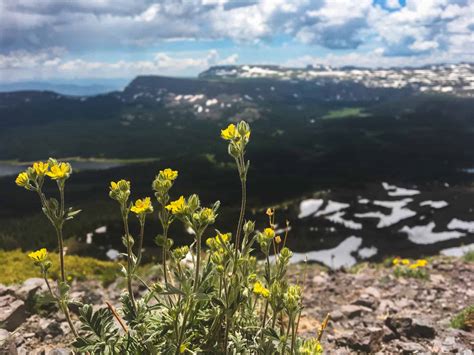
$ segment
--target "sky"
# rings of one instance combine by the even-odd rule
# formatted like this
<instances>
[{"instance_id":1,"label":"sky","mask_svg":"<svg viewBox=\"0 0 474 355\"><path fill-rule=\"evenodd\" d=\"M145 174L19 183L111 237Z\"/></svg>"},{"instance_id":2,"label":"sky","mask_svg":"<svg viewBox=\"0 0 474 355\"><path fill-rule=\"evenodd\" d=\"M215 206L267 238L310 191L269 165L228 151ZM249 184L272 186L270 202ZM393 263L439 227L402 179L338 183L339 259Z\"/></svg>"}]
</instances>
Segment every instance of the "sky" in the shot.
<instances>
[{"instance_id":1,"label":"sky","mask_svg":"<svg viewBox=\"0 0 474 355\"><path fill-rule=\"evenodd\" d=\"M0 82L36 80L100 78L127 78L142 74L178 76L194 76L214 65L251 64L272 64L296 67L320 64L339 66L349 65L372 67L413 66L436 63L474 62L474 0L160 0L0 0Z\"/></svg>"}]
</instances>

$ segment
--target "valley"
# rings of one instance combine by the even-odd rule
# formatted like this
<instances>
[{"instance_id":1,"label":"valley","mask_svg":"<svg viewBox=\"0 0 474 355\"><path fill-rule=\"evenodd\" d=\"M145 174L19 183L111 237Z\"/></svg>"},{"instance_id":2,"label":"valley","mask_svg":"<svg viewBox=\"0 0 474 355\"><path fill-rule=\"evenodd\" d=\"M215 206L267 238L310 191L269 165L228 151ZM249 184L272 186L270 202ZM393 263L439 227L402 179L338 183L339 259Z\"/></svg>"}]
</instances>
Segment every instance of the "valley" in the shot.
<instances>
[{"instance_id":1,"label":"valley","mask_svg":"<svg viewBox=\"0 0 474 355\"><path fill-rule=\"evenodd\" d=\"M212 68L197 78L137 77L124 90L93 96L71 96L41 91L0 92L0 234L0 245L6 249L50 247L56 242L34 197L19 189L14 189L13 176L26 162L50 157L82 157L71 161L75 172L68 183L67 202L84 211L67 229L69 252L106 258L106 252L119 249L121 230L118 210L107 194L109 181L124 178L131 180L133 199L151 195L150 183L160 169L171 167L181 172L174 193L176 197L197 192L208 205L219 198L222 207L216 228L233 231L232 220L238 213L240 195L237 174L219 134L228 123L243 119L252 125L252 138L247 153L252 165L249 174L249 216L263 223L267 206L277 206L281 225L287 218L292 225L290 245L298 253L315 252L314 262L349 266L355 260L380 260L389 255L434 254L444 250L474 243L471 229L449 228L453 220L471 223L474 219L470 205L472 200L470 169L474 166L474 99L470 97L471 64L430 68L400 69L397 75L434 81L432 88L452 86L452 90L423 89L417 82L404 79L404 85L391 85L395 71L384 74L374 70L357 73L355 69L306 68L295 72L261 66L259 70L240 67ZM153 238L159 231L157 220L152 218L148 226L147 257L155 257ZM301 204L308 200L319 201L321 210L301 218ZM420 191L416 196L392 196L382 183L399 188ZM187 232L177 227L172 233L177 245L188 241ZM350 206L313 216L330 207L331 201ZM439 209L426 202L445 202L449 205ZM93 232L105 226L106 232ZM344 257L333 260L332 254Z\"/></svg>"}]
</instances>

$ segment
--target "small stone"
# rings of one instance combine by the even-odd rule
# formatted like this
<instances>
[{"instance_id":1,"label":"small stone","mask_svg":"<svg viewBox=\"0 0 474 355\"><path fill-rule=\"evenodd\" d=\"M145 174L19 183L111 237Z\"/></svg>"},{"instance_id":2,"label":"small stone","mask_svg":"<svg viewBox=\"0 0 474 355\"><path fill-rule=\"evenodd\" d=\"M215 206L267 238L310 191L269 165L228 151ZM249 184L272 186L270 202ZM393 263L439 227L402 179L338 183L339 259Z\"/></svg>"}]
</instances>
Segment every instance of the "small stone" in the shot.
<instances>
[{"instance_id":1,"label":"small stone","mask_svg":"<svg viewBox=\"0 0 474 355\"><path fill-rule=\"evenodd\" d=\"M365 329L359 329L355 331L348 331L342 332L336 336L335 343L339 346L348 347L356 351L371 353L378 352L381 348L381 341L383 334L383 329L376 327L372 327Z\"/></svg>"},{"instance_id":2,"label":"small stone","mask_svg":"<svg viewBox=\"0 0 474 355\"><path fill-rule=\"evenodd\" d=\"M397 342L398 347L402 350L404 354L422 353L426 353L426 349L421 345L417 343L413 342L404 342L398 341L400 342Z\"/></svg>"},{"instance_id":3,"label":"small stone","mask_svg":"<svg viewBox=\"0 0 474 355\"><path fill-rule=\"evenodd\" d=\"M364 294L370 295L377 299L379 299L381 298L381 294L379 289L371 286L366 288L363 291Z\"/></svg>"},{"instance_id":4,"label":"small stone","mask_svg":"<svg viewBox=\"0 0 474 355\"><path fill-rule=\"evenodd\" d=\"M343 314L340 310L336 310L330 313L331 319L331 320L336 321L337 321L343 318L344 315Z\"/></svg>"},{"instance_id":5,"label":"small stone","mask_svg":"<svg viewBox=\"0 0 474 355\"><path fill-rule=\"evenodd\" d=\"M0 329L0 354L11 355L16 355L18 354L17 349L14 338L8 331L4 329Z\"/></svg>"},{"instance_id":6,"label":"small stone","mask_svg":"<svg viewBox=\"0 0 474 355\"><path fill-rule=\"evenodd\" d=\"M431 339L435 337L435 330L433 326L428 321L419 319L414 320L414 319L406 317L388 317L385 321L385 325L395 333L399 336L404 336L408 338L429 338Z\"/></svg>"},{"instance_id":7,"label":"small stone","mask_svg":"<svg viewBox=\"0 0 474 355\"><path fill-rule=\"evenodd\" d=\"M351 304L367 307L368 308L375 309L377 308L379 303L378 299L377 299L371 295L366 294L362 294L359 299L358 299Z\"/></svg>"},{"instance_id":8,"label":"small stone","mask_svg":"<svg viewBox=\"0 0 474 355\"><path fill-rule=\"evenodd\" d=\"M348 304L350 305L344 305L340 307L341 312L347 317L350 319L356 317L360 316L363 312L368 312L372 311L371 309L366 307L356 305L352 305Z\"/></svg>"},{"instance_id":9,"label":"small stone","mask_svg":"<svg viewBox=\"0 0 474 355\"><path fill-rule=\"evenodd\" d=\"M24 302L20 300L16 299L12 295L8 295L0 298L0 323L2 327L9 331L13 331L25 321L27 317L26 312L26 308Z\"/></svg>"},{"instance_id":10,"label":"small stone","mask_svg":"<svg viewBox=\"0 0 474 355\"><path fill-rule=\"evenodd\" d=\"M47 351L47 355L69 355L73 354L70 350L63 348L56 348L58 349L54 349L48 352Z\"/></svg>"},{"instance_id":11,"label":"small stone","mask_svg":"<svg viewBox=\"0 0 474 355\"><path fill-rule=\"evenodd\" d=\"M9 295L14 295L15 293L15 288L10 286L6 286L2 284L0 284L0 296Z\"/></svg>"},{"instance_id":12,"label":"small stone","mask_svg":"<svg viewBox=\"0 0 474 355\"><path fill-rule=\"evenodd\" d=\"M20 288L16 291L16 295L21 299L24 301L31 300L32 297L40 290L46 291L46 287L44 279L40 278L30 278L23 282L23 283Z\"/></svg>"},{"instance_id":13,"label":"small stone","mask_svg":"<svg viewBox=\"0 0 474 355\"><path fill-rule=\"evenodd\" d=\"M59 335L63 334L60 323L54 320L41 318L38 323L38 328L36 332L37 336L43 339L49 336L53 338Z\"/></svg>"},{"instance_id":14,"label":"small stone","mask_svg":"<svg viewBox=\"0 0 474 355\"><path fill-rule=\"evenodd\" d=\"M320 275L317 275L313 277L312 282L316 287L326 285L328 281L328 276L324 277Z\"/></svg>"}]
</instances>

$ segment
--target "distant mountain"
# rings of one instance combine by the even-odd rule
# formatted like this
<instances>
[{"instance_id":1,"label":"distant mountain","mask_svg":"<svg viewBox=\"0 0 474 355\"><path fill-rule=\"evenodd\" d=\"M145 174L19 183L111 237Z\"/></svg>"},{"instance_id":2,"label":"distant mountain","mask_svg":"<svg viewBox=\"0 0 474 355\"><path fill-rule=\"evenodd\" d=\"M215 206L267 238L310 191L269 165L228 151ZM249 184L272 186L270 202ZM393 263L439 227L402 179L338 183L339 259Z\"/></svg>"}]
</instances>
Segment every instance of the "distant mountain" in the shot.
<instances>
[{"instance_id":1,"label":"distant mountain","mask_svg":"<svg viewBox=\"0 0 474 355\"><path fill-rule=\"evenodd\" d=\"M474 63L461 63L459 64L446 64L432 65L415 68L410 67L394 68L379 68L373 69L369 68L349 67L334 68L329 66L309 66L305 68L290 68L268 65L241 65L215 66L200 74L199 78L212 80L233 79L249 79L264 78L282 81L305 81L321 83L348 81L361 84L368 88L389 88L400 89L407 88L421 92L430 92L447 93L467 97L474 97Z\"/></svg>"},{"instance_id":2,"label":"distant mountain","mask_svg":"<svg viewBox=\"0 0 474 355\"><path fill-rule=\"evenodd\" d=\"M379 69L315 67L299 68L287 68L276 66L225 66L213 67L194 78L177 78L149 75L136 77L124 89L91 96L66 95L50 91L20 91L0 93L0 159L33 159L50 156L102 156L116 158L156 157L173 156L184 148L176 149L177 136L186 142L186 153L193 154L204 146L211 153L220 151L211 148L214 133L230 121L245 120L252 123L256 134L270 132L281 146L288 144L287 152L293 152L297 158L315 156L319 159L330 151L337 152L338 144L356 140L352 125L358 125L358 139L371 143L370 149L387 148L391 153L400 151L399 146L416 147L419 142L406 143L406 132L430 142L445 141L449 136L461 146L451 150L459 156L446 158L449 163L464 159L468 153L463 142L472 142L470 133L474 126L472 115L474 107L474 64L458 64L410 68ZM456 133L470 135L460 139L447 135L447 127ZM399 132L391 145L386 144L395 131ZM435 155L431 144L425 143L431 147L422 151ZM338 132L336 137L327 142L334 130ZM25 141L35 145L33 150ZM297 149L295 143L301 144Z\"/></svg>"},{"instance_id":3,"label":"distant mountain","mask_svg":"<svg viewBox=\"0 0 474 355\"><path fill-rule=\"evenodd\" d=\"M76 82L64 81L66 82L44 81L31 81L7 83L0 83L0 92L27 91L52 91L63 95L86 96L91 96L95 95L123 89L127 83L129 79L105 79L100 82L88 80L79 80Z\"/></svg>"}]
</instances>

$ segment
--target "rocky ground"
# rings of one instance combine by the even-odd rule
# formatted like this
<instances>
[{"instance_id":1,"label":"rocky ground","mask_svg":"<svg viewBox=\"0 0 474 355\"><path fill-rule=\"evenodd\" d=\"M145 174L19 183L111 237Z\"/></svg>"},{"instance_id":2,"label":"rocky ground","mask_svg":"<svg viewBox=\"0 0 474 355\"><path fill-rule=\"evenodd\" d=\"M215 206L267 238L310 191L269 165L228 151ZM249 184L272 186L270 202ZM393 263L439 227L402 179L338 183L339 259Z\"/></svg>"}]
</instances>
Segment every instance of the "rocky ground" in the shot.
<instances>
[{"instance_id":1,"label":"rocky ground","mask_svg":"<svg viewBox=\"0 0 474 355\"><path fill-rule=\"evenodd\" d=\"M474 303L474 263L468 263L458 259L438 258L431 261L428 267L430 280L398 278L394 277L392 269L372 264L363 264L349 271L327 271L315 266L308 266L304 296L305 310L300 322L300 334L314 337L319 328L320 321L330 312L332 319L323 337L323 344L326 352L332 354L365 353L424 353L452 353L471 354L474 347L474 329L460 330L450 328L450 319L463 308ZM41 279L30 279L18 286L0 286L0 323L4 329L0 329L0 354L68 354L67 345L72 339L66 322L59 312L38 306L38 295L45 289ZM120 289L114 284L104 289L99 283L90 281L73 284L72 297L87 302L103 305L105 301L117 302ZM298 266L291 270L291 277L295 279L302 276L302 267Z\"/></svg>"}]
</instances>

